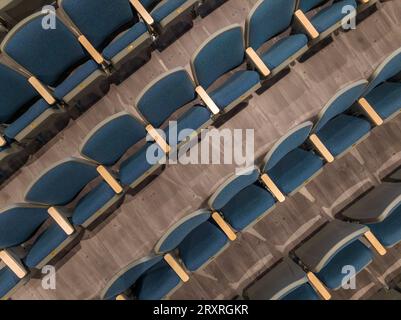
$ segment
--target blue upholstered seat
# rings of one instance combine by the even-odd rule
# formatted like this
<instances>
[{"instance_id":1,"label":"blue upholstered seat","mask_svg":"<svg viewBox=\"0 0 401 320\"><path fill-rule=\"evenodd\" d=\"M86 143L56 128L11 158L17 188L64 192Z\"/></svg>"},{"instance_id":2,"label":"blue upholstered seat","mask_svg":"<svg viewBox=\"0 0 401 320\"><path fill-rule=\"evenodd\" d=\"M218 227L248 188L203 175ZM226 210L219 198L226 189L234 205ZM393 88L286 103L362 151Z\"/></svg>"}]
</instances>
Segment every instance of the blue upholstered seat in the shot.
<instances>
[{"instance_id":1,"label":"blue upholstered seat","mask_svg":"<svg viewBox=\"0 0 401 320\"><path fill-rule=\"evenodd\" d=\"M321 271L316 274L319 279L328 287L332 289L336 289L341 286L344 275L342 272L343 267L349 265L353 266L357 273L364 269L373 259L373 254L371 250L367 247L359 240L355 240L339 250L326 264Z\"/></svg>"},{"instance_id":2,"label":"blue upholstered seat","mask_svg":"<svg viewBox=\"0 0 401 320\"><path fill-rule=\"evenodd\" d=\"M283 300L320 300L320 298L316 292L309 283L304 283L280 299Z\"/></svg>"},{"instance_id":3,"label":"blue upholstered seat","mask_svg":"<svg viewBox=\"0 0 401 320\"><path fill-rule=\"evenodd\" d=\"M397 82L384 82L379 85L370 92L365 97L369 103L373 106L375 110L381 117L383 119L389 118L391 116L395 113L401 110L401 103L400 105L401 97L401 83Z\"/></svg>"},{"instance_id":4,"label":"blue upholstered seat","mask_svg":"<svg viewBox=\"0 0 401 320\"><path fill-rule=\"evenodd\" d=\"M178 9L189 0L163 0L161 1L152 1L155 2L161 2L161 4L157 6L154 10L152 10L151 14L155 21L159 23L164 19L170 15L172 13Z\"/></svg>"},{"instance_id":5,"label":"blue upholstered seat","mask_svg":"<svg viewBox=\"0 0 401 320\"><path fill-rule=\"evenodd\" d=\"M214 224L208 221L206 221L193 230L190 234L187 235L178 248L180 256L184 264L189 271L196 271L223 248L229 240L224 233Z\"/></svg>"},{"instance_id":6,"label":"blue upholstered seat","mask_svg":"<svg viewBox=\"0 0 401 320\"><path fill-rule=\"evenodd\" d=\"M18 278L8 267L3 267L5 268L0 269L0 298L5 296L8 293L22 280Z\"/></svg>"},{"instance_id":7,"label":"blue upholstered seat","mask_svg":"<svg viewBox=\"0 0 401 320\"><path fill-rule=\"evenodd\" d=\"M391 247L401 241L401 206L398 206L392 211L390 215L386 217L386 219L380 222L376 223L368 224L369 227L374 234L378 239L381 244L387 247Z\"/></svg>"}]
</instances>

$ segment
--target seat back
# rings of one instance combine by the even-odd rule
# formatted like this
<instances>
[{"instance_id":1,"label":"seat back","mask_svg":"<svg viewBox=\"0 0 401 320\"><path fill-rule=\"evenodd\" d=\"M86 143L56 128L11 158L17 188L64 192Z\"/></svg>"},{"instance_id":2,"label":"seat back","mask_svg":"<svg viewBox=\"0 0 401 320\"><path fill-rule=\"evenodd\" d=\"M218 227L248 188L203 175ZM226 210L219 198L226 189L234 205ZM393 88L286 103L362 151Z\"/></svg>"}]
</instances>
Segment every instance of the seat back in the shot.
<instances>
[{"instance_id":1,"label":"seat back","mask_svg":"<svg viewBox=\"0 0 401 320\"><path fill-rule=\"evenodd\" d=\"M246 46L251 47L255 50L257 50L266 42L287 29L291 25L292 19L296 4L296 0L283 0L279 1L273 0L259 0L250 12L247 18L245 28Z\"/></svg>"},{"instance_id":2,"label":"seat back","mask_svg":"<svg viewBox=\"0 0 401 320\"><path fill-rule=\"evenodd\" d=\"M46 221L49 216L47 212L46 208L34 206L26 204L16 204L4 209L0 211L0 250L20 245L30 239L41 225Z\"/></svg>"},{"instance_id":3,"label":"seat back","mask_svg":"<svg viewBox=\"0 0 401 320\"><path fill-rule=\"evenodd\" d=\"M83 160L75 158L69 158L55 165L43 173L28 189L25 195L25 201L35 203L53 206L54 205L65 205L72 201L82 190L86 185L98 176L96 166Z\"/></svg>"},{"instance_id":4,"label":"seat back","mask_svg":"<svg viewBox=\"0 0 401 320\"><path fill-rule=\"evenodd\" d=\"M162 0L140 0L141 4L149 11L150 11L156 7L161 1Z\"/></svg>"},{"instance_id":5,"label":"seat back","mask_svg":"<svg viewBox=\"0 0 401 320\"><path fill-rule=\"evenodd\" d=\"M140 20L137 15L133 13L129 0L115 0L111 1L107 0L59 0L58 3L63 12L69 19L88 39L97 49L100 49L106 45L111 41L118 31L125 26L136 23Z\"/></svg>"},{"instance_id":6,"label":"seat back","mask_svg":"<svg viewBox=\"0 0 401 320\"><path fill-rule=\"evenodd\" d=\"M196 98L194 84L186 70L182 68L178 68L164 74L150 83L142 92L137 99L136 105L140 113L155 127L159 127L176 111Z\"/></svg>"},{"instance_id":7,"label":"seat back","mask_svg":"<svg viewBox=\"0 0 401 320\"><path fill-rule=\"evenodd\" d=\"M55 28L44 28L42 23L48 19L47 13L38 12L28 17L15 26L8 34L3 41L1 45L1 49L3 53L34 75L44 83L51 86L55 86L69 74L74 68L87 59L85 52L76 38L64 24L60 19L55 17Z\"/></svg>"},{"instance_id":8,"label":"seat back","mask_svg":"<svg viewBox=\"0 0 401 320\"><path fill-rule=\"evenodd\" d=\"M264 159L263 173L271 169L284 157L290 152L300 146L305 142L309 135L313 126L312 122L308 121L293 128L288 133L278 140L267 154Z\"/></svg>"},{"instance_id":9,"label":"seat back","mask_svg":"<svg viewBox=\"0 0 401 320\"><path fill-rule=\"evenodd\" d=\"M211 214L210 210L206 209L201 209L185 217L173 225L157 243L154 250L158 254L162 253L166 253L173 250L177 248L184 239L195 229L200 225L205 222L210 218Z\"/></svg>"},{"instance_id":10,"label":"seat back","mask_svg":"<svg viewBox=\"0 0 401 320\"><path fill-rule=\"evenodd\" d=\"M104 165L110 166L116 163L127 151L127 150L146 137L146 132L143 123L127 112L120 112L105 120L96 126L87 136L80 148L80 153L85 157Z\"/></svg>"},{"instance_id":11,"label":"seat back","mask_svg":"<svg viewBox=\"0 0 401 320\"><path fill-rule=\"evenodd\" d=\"M235 24L225 28L214 34L206 40L194 54L191 60L191 67L196 83L200 85L206 89L221 76L237 67L243 63L245 55L244 42L242 28L240 25Z\"/></svg>"},{"instance_id":12,"label":"seat back","mask_svg":"<svg viewBox=\"0 0 401 320\"><path fill-rule=\"evenodd\" d=\"M300 9L304 12L307 12L325 3L326 2L328 2L328 0L299 0L298 5L298 9Z\"/></svg>"},{"instance_id":13,"label":"seat back","mask_svg":"<svg viewBox=\"0 0 401 320\"><path fill-rule=\"evenodd\" d=\"M113 277L108 283L105 288L101 294L101 299L106 300L110 300L114 299L119 295L123 293L133 286L138 279L148 270L156 264L162 260L163 256L148 256L132 263L127 266Z\"/></svg>"},{"instance_id":14,"label":"seat back","mask_svg":"<svg viewBox=\"0 0 401 320\"><path fill-rule=\"evenodd\" d=\"M210 207L215 210L219 210L223 208L232 198L242 190L248 186L254 183L258 180L260 172L257 167L245 168L242 172L236 173L226 180L216 191L210 198L208 202Z\"/></svg>"},{"instance_id":15,"label":"seat back","mask_svg":"<svg viewBox=\"0 0 401 320\"><path fill-rule=\"evenodd\" d=\"M333 118L349 109L360 97L366 88L367 84L367 80L360 80L349 85L339 90L329 101L321 111L318 116L318 120L314 127L312 131L315 132L319 131L322 128Z\"/></svg>"}]
</instances>

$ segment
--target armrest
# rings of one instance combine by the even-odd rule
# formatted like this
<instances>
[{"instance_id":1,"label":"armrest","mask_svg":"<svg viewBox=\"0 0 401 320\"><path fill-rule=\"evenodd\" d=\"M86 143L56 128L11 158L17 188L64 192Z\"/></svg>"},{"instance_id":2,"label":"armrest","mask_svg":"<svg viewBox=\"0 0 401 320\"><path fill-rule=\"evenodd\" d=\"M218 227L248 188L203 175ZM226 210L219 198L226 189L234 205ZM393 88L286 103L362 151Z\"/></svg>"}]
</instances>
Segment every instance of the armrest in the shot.
<instances>
[{"instance_id":1,"label":"armrest","mask_svg":"<svg viewBox=\"0 0 401 320\"><path fill-rule=\"evenodd\" d=\"M0 147L2 147L6 145L7 143L6 139L1 135L0 136Z\"/></svg>"},{"instance_id":2,"label":"armrest","mask_svg":"<svg viewBox=\"0 0 401 320\"><path fill-rule=\"evenodd\" d=\"M168 144L164 139L157 131L153 126L149 124L149 125L146 126L146 130L151 137L153 138L163 151L163 152L167 154L171 151L171 147Z\"/></svg>"},{"instance_id":3,"label":"armrest","mask_svg":"<svg viewBox=\"0 0 401 320\"><path fill-rule=\"evenodd\" d=\"M370 0L358 0L359 3L363 4L367 4Z\"/></svg>"},{"instance_id":4,"label":"armrest","mask_svg":"<svg viewBox=\"0 0 401 320\"><path fill-rule=\"evenodd\" d=\"M303 12L299 9L294 14L295 21L296 21L303 30L307 33L309 37L313 40L319 37L319 33L312 24Z\"/></svg>"},{"instance_id":5,"label":"armrest","mask_svg":"<svg viewBox=\"0 0 401 320\"><path fill-rule=\"evenodd\" d=\"M331 299L331 295L329 292L323 284L316 276L316 275L311 272L307 272L307 277L310 283L313 287L324 300L329 300Z\"/></svg>"},{"instance_id":6,"label":"armrest","mask_svg":"<svg viewBox=\"0 0 401 320\"><path fill-rule=\"evenodd\" d=\"M75 231L74 227L72 225L66 217L61 210L55 207L50 207L48 210L49 215L54 219L56 223L60 226L67 235L72 235Z\"/></svg>"},{"instance_id":7,"label":"armrest","mask_svg":"<svg viewBox=\"0 0 401 320\"><path fill-rule=\"evenodd\" d=\"M266 77L270 75L271 71L269 69L256 52L252 47L248 47L246 50L246 54L249 59L251 62L256 68L262 76L266 78Z\"/></svg>"},{"instance_id":8,"label":"armrest","mask_svg":"<svg viewBox=\"0 0 401 320\"><path fill-rule=\"evenodd\" d=\"M123 190L123 188L110 172L103 166L101 165L97 167L97 171L99 174L103 179L113 190L116 194L120 194Z\"/></svg>"},{"instance_id":9,"label":"armrest","mask_svg":"<svg viewBox=\"0 0 401 320\"><path fill-rule=\"evenodd\" d=\"M125 300L129 300L127 296L123 294L119 294L121 295L116 296L115 300L121 300L121 301Z\"/></svg>"},{"instance_id":10,"label":"armrest","mask_svg":"<svg viewBox=\"0 0 401 320\"><path fill-rule=\"evenodd\" d=\"M220 112L220 110L208 94L201 86L197 86L195 90L196 92L204 103L205 103L207 108L215 115L219 114Z\"/></svg>"},{"instance_id":11,"label":"armrest","mask_svg":"<svg viewBox=\"0 0 401 320\"><path fill-rule=\"evenodd\" d=\"M358 100L358 104L362 110L373 123L377 126L379 126L383 124L383 121L379 114L378 114L365 98L361 98Z\"/></svg>"},{"instance_id":12,"label":"armrest","mask_svg":"<svg viewBox=\"0 0 401 320\"><path fill-rule=\"evenodd\" d=\"M151 26L154 24L154 20L153 18L148 12L145 7L141 4L139 0L130 0L130 1L132 5L138 13L143 19L147 25Z\"/></svg>"},{"instance_id":13,"label":"armrest","mask_svg":"<svg viewBox=\"0 0 401 320\"><path fill-rule=\"evenodd\" d=\"M174 271L180 278L183 282L187 282L189 281L189 277L187 273L185 271L174 258L171 254L166 254L164 257L164 259Z\"/></svg>"},{"instance_id":14,"label":"armrest","mask_svg":"<svg viewBox=\"0 0 401 320\"><path fill-rule=\"evenodd\" d=\"M20 260L12 255L9 251L5 250L1 250L3 251L0 251L0 258L20 279L24 278L28 273L24 266L22 264Z\"/></svg>"},{"instance_id":15,"label":"armrest","mask_svg":"<svg viewBox=\"0 0 401 320\"><path fill-rule=\"evenodd\" d=\"M218 212L214 212L212 215L213 220L214 220L226 235L229 239L231 241L237 240L236 239L237 237L235 233L232 229L227 223L221 216Z\"/></svg>"},{"instance_id":16,"label":"armrest","mask_svg":"<svg viewBox=\"0 0 401 320\"><path fill-rule=\"evenodd\" d=\"M334 157L322 142L316 134L312 134L309 138L310 141L314 147L323 158L329 163L333 162L334 161Z\"/></svg>"},{"instance_id":17,"label":"armrest","mask_svg":"<svg viewBox=\"0 0 401 320\"><path fill-rule=\"evenodd\" d=\"M280 202L284 202L285 201L285 197L270 177L265 173L263 175L262 173L261 179L262 181L265 185L271 192L276 199Z\"/></svg>"},{"instance_id":18,"label":"armrest","mask_svg":"<svg viewBox=\"0 0 401 320\"><path fill-rule=\"evenodd\" d=\"M369 242L379 255L383 256L384 255L388 252L386 250L384 247L374 235L371 231L367 231L364 235L365 239Z\"/></svg>"},{"instance_id":19,"label":"armrest","mask_svg":"<svg viewBox=\"0 0 401 320\"><path fill-rule=\"evenodd\" d=\"M33 76L29 78L28 81L31 85L40 95L49 105L52 105L56 103L56 102L55 98L51 95L49 91L36 77Z\"/></svg>"},{"instance_id":20,"label":"armrest","mask_svg":"<svg viewBox=\"0 0 401 320\"><path fill-rule=\"evenodd\" d=\"M103 57L89 41L84 35L80 35L78 38L78 40L80 43L93 59L94 60L99 64L104 64L105 62L104 58Z\"/></svg>"}]
</instances>

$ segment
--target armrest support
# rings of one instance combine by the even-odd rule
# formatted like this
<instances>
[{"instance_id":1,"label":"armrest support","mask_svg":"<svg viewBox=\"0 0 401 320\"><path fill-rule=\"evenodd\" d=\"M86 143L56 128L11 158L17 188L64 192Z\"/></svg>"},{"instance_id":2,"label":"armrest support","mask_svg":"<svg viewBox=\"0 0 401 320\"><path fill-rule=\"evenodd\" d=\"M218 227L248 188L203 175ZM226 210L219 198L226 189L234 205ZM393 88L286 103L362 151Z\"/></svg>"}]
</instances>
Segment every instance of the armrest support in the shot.
<instances>
[{"instance_id":1,"label":"armrest support","mask_svg":"<svg viewBox=\"0 0 401 320\"><path fill-rule=\"evenodd\" d=\"M24 266L23 265L20 260L13 256L10 252L6 250L2 250L1 252L0 250L0 258L20 279L24 278L28 273Z\"/></svg>"},{"instance_id":2,"label":"armrest support","mask_svg":"<svg viewBox=\"0 0 401 320\"><path fill-rule=\"evenodd\" d=\"M0 147L2 147L6 145L7 143L6 139L1 135L0 136Z\"/></svg>"},{"instance_id":3,"label":"armrest support","mask_svg":"<svg viewBox=\"0 0 401 320\"><path fill-rule=\"evenodd\" d=\"M130 1L132 5L138 13L143 19L147 25L151 26L154 24L154 20L153 18L148 12L145 7L141 4L139 0L130 0Z\"/></svg>"},{"instance_id":4,"label":"armrest support","mask_svg":"<svg viewBox=\"0 0 401 320\"><path fill-rule=\"evenodd\" d=\"M78 40L80 43L92 58L100 65L105 63L105 61L103 57L89 41L84 35L80 35L78 38Z\"/></svg>"},{"instance_id":5,"label":"armrest support","mask_svg":"<svg viewBox=\"0 0 401 320\"><path fill-rule=\"evenodd\" d=\"M118 194L122 193L123 189L123 188L110 172L104 166L100 165L97 167L97 171L99 174L103 179L113 190L116 194Z\"/></svg>"},{"instance_id":6,"label":"armrest support","mask_svg":"<svg viewBox=\"0 0 401 320\"><path fill-rule=\"evenodd\" d=\"M195 90L196 92L204 103L205 103L207 108L214 114L212 115L216 115L220 113L220 110L208 94L201 86L197 86Z\"/></svg>"},{"instance_id":7,"label":"armrest support","mask_svg":"<svg viewBox=\"0 0 401 320\"><path fill-rule=\"evenodd\" d=\"M358 100L358 104L359 106L369 119L377 126L379 126L383 124L383 121L379 114L378 114L365 98L361 98Z\"/></svg>"},{"instance_id":8,"label":"armrest support","mask_svg":"<svg viewBox=\"0 0 401 320\"><path fill-rule=\"evenodd\" d=\"M331 299L331 295L324 285L323 284L312 272L308 272L307 275L307 277L310 283L313 287L319 294L324 300L329 300Z\"/></svg>"},{"instance_id":9,"label":"armrest support","mask_svg":"<svg viewBox=\"0 0 401 320\"><path fill-rule=\"evenodd\" d=\"M261 175L261 179L265 186L270 190L273 195L279 202L283 202L285 201L285 197L270 177L265 173Z\"/></svg>"},{"instance_id":10,"label":"armrest support","mask_svg":"<svg viewBox=\"0 0 401 320\"><path fill-rule=\"evenodd\" d=\"M49 91L36 77L32 76L28 79L28 81L31 85L40 95L49 105L52 105L56 103L56 102L55 98L51 95Z\"/></svg>"},{"instance_id":11,"label":"armrest support","mask_svg":"<svg viewBox=\"0 0 401 320\"><path fill-rule=\"evenodd\" d=\"M146 126L146 130L151 137L153 138L163 151L166 155L167 154L171 151L171 147L168 144L164 139L157 131L153 126L149 124L149 125Z\"/></svg>"},{"instance_id":12,"label":"armrest support","mask_svg":"<svg viewBox=\"0 0 401 320\"><path fill-rule=\"evenodd\" d=\"M183 282L187 282L189 281L189 277L187 273L185 271L174 258L171 254L166 254L164 257L164 259L174 271L180 278Z\"/></svg>"},{"instance_id":13,"label":"armrest support","mask_svg":"<svg viewBox=\"0 0 401 320\"><path fill-rule=\"evenodd\" d=\"M269 69L256 52L252 47L248 47L246 50L246 54L249 59L251 62L256 68L262 76L266 78L266 77L270 75L271 71Z\"/></svg>"},{"instance_id":14,"label":"armrest support","mask_svg":"<svg viewBox=\"0 0 401 320\"><path fill-rule=\"evenodd\" d=\"M213 212L212 217L213 219L218 225L226 235L229 239L231 241L237 240L236 239L237 237L235 233L232 229L222 217L218 212Z\"/></svg>"},{"instance_id":15,"label":"armrest support","mask_svg":"<svg viewBox=\"0 0 401 320\"><path fill-rule=\"evenodd\" d=\"M66 217L61 210L55 207L50 207L48 210L49 215L54 219L56 223L60 226L67 235L71 235L76 231L70 222Z\"/></svg>"},{"instance_id":16,"label":"armrest support","mask_svg":"<svg viewBox=\"0 0 401 320\"><path fill-rule=\"evenodd\" d=\"M383 256L384 255L388 252L386 250L384 247L374 235L371 231L367 231L364 235L365 239L369 242L379 255Z\"/></svg>"},{"instance_id":17,"label":"armrest support","mask_svg":"<svg viewBox=\"0 0 401 320\"><path fill-rule=\"evenodd\" d=\"M306 16L299 8L294 14L294 18L297 24L306 32L309 37L313 40L319 37L319 33Z\"/></svg>"},{"instance_id":18,"label":"armrest support","mask_svg":"<svg viewBox=\"0 0 401 320\"><path fill-rule=\"evenodd\" d=\"M316 134L312 134L309 138L310 141L314 147L323 158L329 163L333 162L334 161L334 157L322 142Z\"/></svg>"}]
</instances>

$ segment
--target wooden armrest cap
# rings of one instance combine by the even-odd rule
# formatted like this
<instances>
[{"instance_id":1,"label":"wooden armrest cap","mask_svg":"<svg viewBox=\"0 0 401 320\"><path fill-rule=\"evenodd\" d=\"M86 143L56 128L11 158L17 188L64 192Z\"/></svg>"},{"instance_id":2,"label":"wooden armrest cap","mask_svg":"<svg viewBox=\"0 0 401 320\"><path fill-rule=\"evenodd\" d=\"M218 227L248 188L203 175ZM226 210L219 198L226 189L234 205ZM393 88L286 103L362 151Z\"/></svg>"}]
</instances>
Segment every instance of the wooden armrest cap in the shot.
<instances>
[{"instance_id":1,"label":"wooden armrest cap","mask_svg":"<svg viewBox=\"0 0 401 320\"><path fill-rule=\"evenodd\" d=\"M271 192L274 196L279 202L283 202L285 201L285 197L283 193L281 192L277 186L269 176L265 173L263 175L262 173L261 179L265 185Z\"/></svg>"},{"instance_id":2,"label":"wooden armrest cap","mask_svg":"<svg viewBox=\"0 0 401 320\"><path fill-rule=\"evenodd\" d=\"M299 9L294 13L296 21L298 22L307 33L308 35L311 39L315 39L319 37L319 33L310 21L302 11L302 10Z\"/></svg>"},{"instance_id":3,"label":"wooden armrest cap","mask_svg":"<svg viewBox=\"0 0 401 320\"><path fill-rule=\"evenodd\" d=\"M142 17L146 24L150 25L150 26L154 24L154 19L142 4L139 0L130 0L130 1L132 5L141 17Z\"/></svg>"},{"instance_id":4,"label":"wooden armrest cap","mask_svg":"<svg viewBox=\"0 0 401 320\"><path fill-rule=\"evenodd\" d=\"M24 278L27 274L28 273L27 271L20 261L7 251L3 250L4 251L0 251L0 258L20 279Z\"/></svg>"},{"instance_id":5,"label":"wooden armrest cap","mask_svg":"<svg viewBox=\"0 0 401 320\"><path fill-rule=\"evenodd\" d=\"M333 162L334 160L334 158L330 151L327 148L322 142L316 134L312 134L309 138L309 139L321 156L329 163Z\"/></svg>"},{"instance_id":6,"label":"wooden armrest cap","mask_svg":"<svg viewBox=\"0 0 401 320\"><path fill-rule=\"evenodd\" d=\"M216 115L220 113L220 109L218 107L208 94L204 88L200 86L197 86L195 90L196 92L209 110L214 114L212 115Z\"/></svg>"},{"instance_id":7,"label":"wooden armrest cap","mask_svg":"<svg viewBox=\"0 0 401 320\"><path fill-rule=\"evenodd\" d=\"M80 35L78 38L78 40L85 49L96 62L96 63L101 64L103 64L105 61L103 57L90 42L84 35Z\"/></svg>"},{"instance_id":8,"label":"wooden armrest cap","mask_svg":"<svg viewBox=\"0 0 401 320\"><path fill-rule=\"evenodd\" d=\"M101 165L97 167L97 170L100 175L103 179L113 190L116 194L120 194L123 190L123 188L119 183L108 170L103 166Z\"/></svg>"},{"instance_id":9,"label":"wooden armrest cap","mask_svg":"<svg viewBox=\"0 0 401 320\"><path fill-rule=\"evenodd\" d=\"M36 77L33 76L29 78L28 81L31 85L40 95L49 105L52 105L56 103L56 102L55 98L51 95L49 91Z\"/></svg>"},{"instance_id":10,"label":"wooden armrest cap","mask_svg":"<svg viewBox=\"0 0 401 320\"><path fill-rule=\"evenodd\" d=\"M171 148L165 140L157 131L151 124L150 124L146 126L146 130L151 137L153 138L163 151L166 155L167 154L171 151Z\"/></svg>"},{"instance_id":11,"label":"wooden armrest cap","mask_svg":"<svg viewBox=\"0 0 401 320\"><path fill-rule=\"evenodd\" d=\"M60 226L67 235L70 235L74 233L75 231L74 227L72 225L69 221L58 209L54 207L50 207L48 210L49 215L54 219L56 223Z\"/></svg>"},{"instance_id":12,"label":"wooden armrest cap","mask_svg":"<svg viewBox=\"0 0 401 320\"><path fill-rule=\"evenodd\" d=\"M248 57L252 62L260 73L261 73L263 77L265 77L269 76L271 72L269 69L256 52L252 47L248 47L246 50L246 53Z\"/></svg>"},{"instance_id":13,"label":"wooden armrest cap","mask_svg":"<svg viewBox=\"0 0 401 320\"><path fill-rule=\"evenodd\" d=\"M231 241L237 240L236 239L237 237L235 233L227 223L218 212L214 212L212 215L213 220L214 220L226 235L229 239Z\"/></svg>"}]
</instances>

